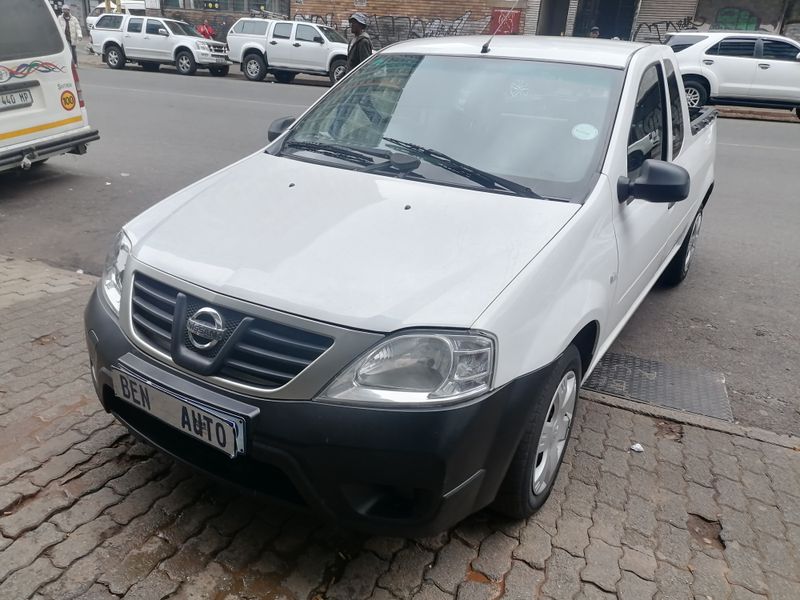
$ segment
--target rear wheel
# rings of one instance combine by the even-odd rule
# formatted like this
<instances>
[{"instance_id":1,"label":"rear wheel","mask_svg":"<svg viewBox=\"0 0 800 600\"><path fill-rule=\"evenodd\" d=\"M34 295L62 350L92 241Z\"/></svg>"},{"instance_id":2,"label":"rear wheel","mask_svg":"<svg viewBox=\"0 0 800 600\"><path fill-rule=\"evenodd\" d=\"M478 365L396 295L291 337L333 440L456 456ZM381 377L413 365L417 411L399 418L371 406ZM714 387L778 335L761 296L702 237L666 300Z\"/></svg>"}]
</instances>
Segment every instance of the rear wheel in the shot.
<instances>
[{"instance_id":1,"label":"rear wheel","mask_svg":"<svg viewBox=\"0 0 800 600\"><path fill-rule=\"evenodd\" d=\"M107 66L113 69L123 69L125 66L126 59L123 51L118 45L111 45L106 49L105 59Z\"/></svg>"},{"instance_id":2,"label":"rear wheel","mask_svg":"<svg viewBox=\"0 0 800 600\"><path fill-rule=\"evenodd\" d=\"M696 80L689 80L684 82L685 91L687 99L687 104L691 108L704 106L708 101L708 92L703 84Z\"/></svg>"},{"instance_id":3,"label":"rear wheel","mask_svg":"<svg viewBox=\"0 0 800 600\"><path fill-rule=\"evenodd\" d=\"M193 55L189 51L183 50L177 54L175 63L178 73L185 75L194 75L197 68Z\"/></svg>"},{"instance_id":4,"label":"rear wheel","mask_svg":"<svg viewBox=\"0 0 800 600\"><path fill-rule=\"evenodd\" d=\"M696 215L691 227L684 240L678 252L672 259L660 278L660 284L668 286L674 286L680 284L687 276L696 252L696 246L701 230L703 215L702 208Z\"/></svg>"},{"instance_id":5,"label":"rear wheel","mask_svg":"<svg viewBox=\"0 0 800 600\"><path fill-rule=\"evenodd\" d=\"M160 68L160 64L156 62L147 61L143 61L139 63L143 70L150 72L157 72Z\"/></svg>"},{"instance_id":6,"label":"rear wheel","mask_svg":"<svg viewBox=\"0 0 800 600\"><path fill-rule=\"evenodd\" d=\"M557 361L548 380L535 393L531 400L533 407L527 426L493 505L496 510L514 519L526 518L541 508L551 492L562 462L572 428L582 375L581 356L575 345L570 345Z\"/></svg>"},{"instance_id":7,"label":"rear wheel","mask_svg":"<svg viewBox=\"0 0 800 600\"><path fill-rule=\"evenodd\" d=\"M331 62L330 76L329 74L331 83L335 84L337 82L345 76L347 71L346 61L343 59L337 59Z\"/></svg>"},{"instance_id":8,"label":"rear wheel","mask_svg":"<svg viewBox=\"0 0 800 600\"><path fill-rule=\"evenodd\" d=\"M285 84L291 84L295 78L296 74L291 72L285 71L275 71L273 74L277 82Z\"/></svg>"},{"instance_id":9,"label":"rear wheel","mask_svg":"<svg viewBox=\"0 0 800 600\"><path fill-rule=\"evenodd\" d=\"M250 54L245 57L243 65L243 71L246 78L251 81L263 81L267 73L267 66L263 57L257 54Z\"/></svg>"},{"instance_id":10,"label":"rear wheel","mask_svg":"<svg viewBox=\"0 0 800 600\"><path fill-rule=\"evenodd\" d=\"M211 76L220 77L226 77L229 73L229 66L217 66L211 67L209 69Z\"/></svg>"}]
</instances>

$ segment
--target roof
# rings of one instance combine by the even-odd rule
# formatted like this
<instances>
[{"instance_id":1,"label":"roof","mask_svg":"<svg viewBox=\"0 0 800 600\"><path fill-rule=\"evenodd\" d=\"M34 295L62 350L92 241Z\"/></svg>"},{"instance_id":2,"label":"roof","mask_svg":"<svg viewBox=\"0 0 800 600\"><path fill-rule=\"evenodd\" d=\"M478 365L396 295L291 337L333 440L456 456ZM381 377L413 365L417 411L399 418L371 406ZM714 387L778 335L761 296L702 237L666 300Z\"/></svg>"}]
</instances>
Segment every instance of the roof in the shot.
<instances>
[{"instance_id":1,"label":"roof","mask_svg":"<svg viewBox=\"0 0 800 600\"><path fill-rule=\"evenodd\" d=\"M521 36L499 35L492 40L489 54L481 54L481 48L489 39L488 35L480 36L463 36L443 38L425 38L406 41L394 44L383 50L388 53L415 53L441 55L476 56L483 56L495 58L518 58L540 60L555 60L574 63L621 68L625 68L632 54L647 46L647 44L624 41L569 37Z\"/></svg>"}]
</instances>

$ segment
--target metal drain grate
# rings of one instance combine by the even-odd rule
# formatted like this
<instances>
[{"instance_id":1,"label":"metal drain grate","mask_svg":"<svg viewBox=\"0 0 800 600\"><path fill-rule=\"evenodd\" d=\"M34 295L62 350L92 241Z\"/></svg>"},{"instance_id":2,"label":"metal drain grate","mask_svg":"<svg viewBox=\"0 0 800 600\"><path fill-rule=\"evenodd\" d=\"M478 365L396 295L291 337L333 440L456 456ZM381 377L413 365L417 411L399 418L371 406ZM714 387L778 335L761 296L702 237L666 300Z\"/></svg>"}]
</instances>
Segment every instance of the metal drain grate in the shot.
<instances>
[{"instance_id":1,"label":"metal drain grate","mask_svg":"<svg viewBox=\"0 0 800 600\"><path fill-rule=\"evenodd\" d=\"M695 369L674 366L634 356L612 353L607 353L583 386L586 389L626 399L683 411L707 416L732 422L733 416L723 374L708 372Z\"/></svg>"}]
</instances>

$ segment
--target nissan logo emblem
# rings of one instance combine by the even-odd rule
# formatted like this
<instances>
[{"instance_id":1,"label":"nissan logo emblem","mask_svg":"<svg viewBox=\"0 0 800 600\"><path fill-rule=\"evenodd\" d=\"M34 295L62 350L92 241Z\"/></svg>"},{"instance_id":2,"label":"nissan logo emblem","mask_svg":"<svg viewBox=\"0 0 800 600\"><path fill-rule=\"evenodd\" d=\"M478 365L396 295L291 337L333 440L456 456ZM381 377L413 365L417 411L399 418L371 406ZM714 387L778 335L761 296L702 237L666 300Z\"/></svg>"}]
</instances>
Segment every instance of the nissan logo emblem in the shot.
<instances>
[{"instance_id":1,"label":"nissan logo emblem","mask_svg":"<svg viewBox=\"0 0 800 600\"><path fill-rule=\"evenodd\" d=\"M187 331L190 342L196 348L202 350L207 350L212 348L218 344L225 336L225 330L223 318L214 308L204 307L195 312L187 321Z\"/></svg>"}]
</instances>

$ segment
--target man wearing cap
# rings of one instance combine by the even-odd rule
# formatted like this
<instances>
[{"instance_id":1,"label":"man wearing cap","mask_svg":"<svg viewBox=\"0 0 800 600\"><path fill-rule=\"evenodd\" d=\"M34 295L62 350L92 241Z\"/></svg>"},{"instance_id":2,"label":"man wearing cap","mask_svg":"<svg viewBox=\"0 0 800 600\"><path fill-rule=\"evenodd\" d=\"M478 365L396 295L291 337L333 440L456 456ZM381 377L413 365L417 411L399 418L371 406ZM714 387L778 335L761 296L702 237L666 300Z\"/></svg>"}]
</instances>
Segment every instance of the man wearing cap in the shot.
<instances>
[{"instance_id":1,"label":"man wearing cap","mask_svg":"<svg viewBox=\"0 0 800 600\"><path fill-rule=\"evenodd\" d=\"M371 40L366 31L367 25L367 17L362 13L355 13L350 17L349 22L351 27L351 31L355 37L351 40L348 51L347 66L349 72L362 62L371 56L373 49Z\"/></svg>"},{"instance_id":2,"label":"man wearing cap","mask_svg":"<svg viewBox=\"0 0 800 600\"><path fill-rule=\"evenodd\" d=\"M600 34L600 30L598 26L593 26L590 31L589 36L591 38L599 38Z\"/></svg>"},{"instance_id":3,"label":"man wearing cap","mask_svg":"<svg viewBox=\"0 0 800 600\"><path fill-rule=\"evenodd\" d=\"M77 57L76 46L78 41L82 40L82 32L76 18L71 15L70 7L64 4L61 15L58 18L59 28L65 33L66 39L71 48L73 58L73 62L77 65Z\"/></svg>"}]
</instances>

